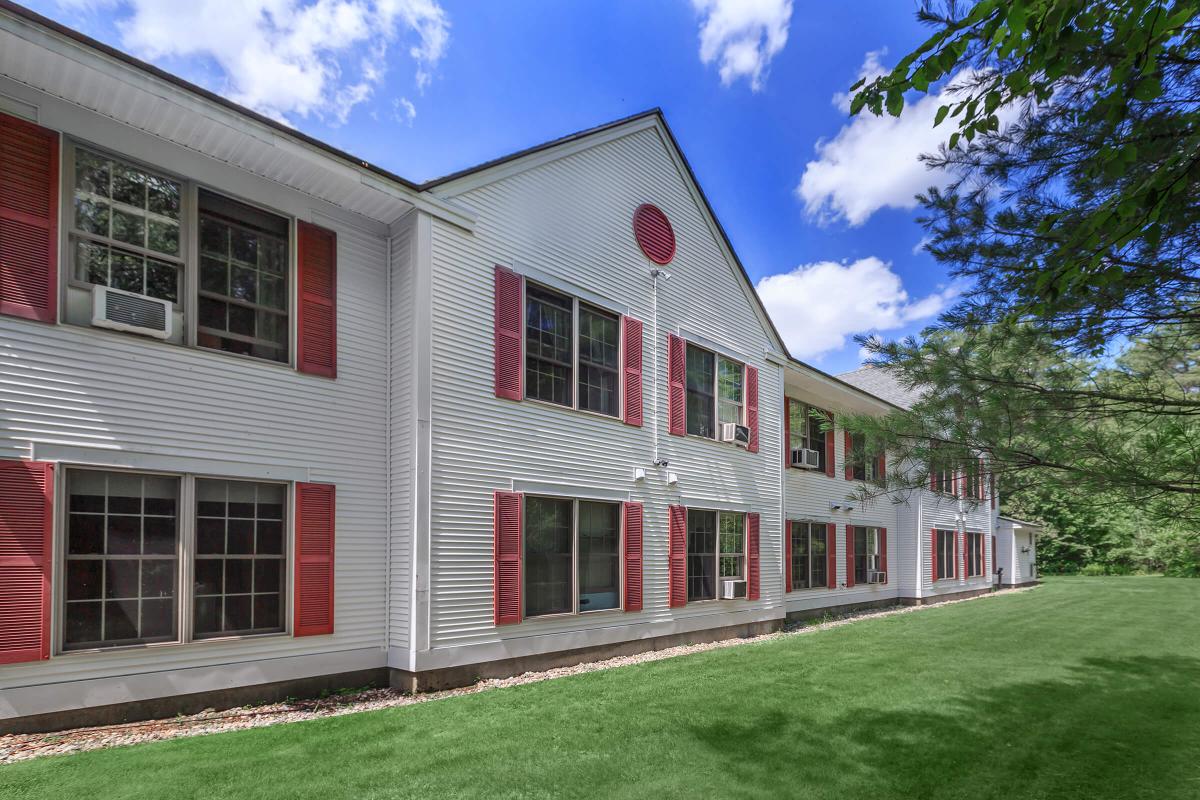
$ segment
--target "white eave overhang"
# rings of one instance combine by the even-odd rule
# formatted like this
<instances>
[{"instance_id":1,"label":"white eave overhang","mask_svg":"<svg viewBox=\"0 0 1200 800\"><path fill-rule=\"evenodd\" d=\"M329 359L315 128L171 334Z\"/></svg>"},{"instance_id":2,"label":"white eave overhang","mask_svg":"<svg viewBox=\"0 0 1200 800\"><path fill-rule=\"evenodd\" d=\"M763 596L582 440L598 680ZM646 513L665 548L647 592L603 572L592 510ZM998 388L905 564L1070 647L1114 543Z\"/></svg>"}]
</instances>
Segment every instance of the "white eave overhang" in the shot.
<instances>
[{"instance_id":1,"label":"white eave overhang","mask_svg":"<svg viewBox=\"0 0 1200 800\"><path fill-rule=\"evenodd\" d=\"M474 228L475 215L457 204L422 191L362 162L231 107L102 50L0 6L0 75L34 89L171 143L332 204L353 213L388 226L415 207L467 230Z\"/></svg>"}]
</instances>

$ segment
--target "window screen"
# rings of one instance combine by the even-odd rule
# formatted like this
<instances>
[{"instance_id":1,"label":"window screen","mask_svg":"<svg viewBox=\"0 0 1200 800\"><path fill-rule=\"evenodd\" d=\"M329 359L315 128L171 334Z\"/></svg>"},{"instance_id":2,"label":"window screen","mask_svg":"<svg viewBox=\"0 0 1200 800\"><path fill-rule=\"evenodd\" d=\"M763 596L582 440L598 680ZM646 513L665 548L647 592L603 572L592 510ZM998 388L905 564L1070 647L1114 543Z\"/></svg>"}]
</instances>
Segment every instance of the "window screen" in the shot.
<instances>
[{"instance_id":1,"label":"window screen","mask_svg":"<svg viewBox=\"0 0 1200 800\"><path fill-rule=\"evenodd\" d=\"M127 473L74 470L68 472L68 505L63 644L66 650L171 641L177 638L176 615L178 548L177 506L179 486L178 478Z\"/></svg>"},{"instance_id":2,"label":"window screen","mask_svg":"<svg viewBox=\"0 0 1200 800\"><path fill-rule=\"evenodd\" d=\"M196 549L193 586L194 637L198 638L279 631L283 629L286 546L284 512L287 488L281 484L199 479L196 483Z\"/></svg>"},{"instance_id":3,"label":"window screen","mask_svg":"<svg viewBox=\"0 0 1200 800\"><path fill-rule=\"evenodd\" d=\"M289 224L286 219L204 190L199 191L200 279L198 313L198 345L283 362L288 361L289 257Z\"/></svg>"}]
</instances>

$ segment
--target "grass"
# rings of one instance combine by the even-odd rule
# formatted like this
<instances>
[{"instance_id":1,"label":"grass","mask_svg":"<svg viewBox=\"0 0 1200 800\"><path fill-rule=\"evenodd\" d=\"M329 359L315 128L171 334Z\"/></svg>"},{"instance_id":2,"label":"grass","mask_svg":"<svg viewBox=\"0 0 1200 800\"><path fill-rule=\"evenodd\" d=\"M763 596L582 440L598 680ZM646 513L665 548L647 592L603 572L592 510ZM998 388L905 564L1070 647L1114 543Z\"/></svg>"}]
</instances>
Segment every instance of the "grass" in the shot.
<instances>
[{"instance_id":1,"label":"grass","mask_svg":"<svg viewBox=\"0 0 1200 800\"><path fill-rule=\"evenodd\" d=\"M281 726L50 758L0 767L0 798L265 798L618 797L979 798L1198 798L1200 789L1200 581L1181 578L1056 578L1034 591L874 620L805 635L413 706Z\"/></svg>"}]
</instances>

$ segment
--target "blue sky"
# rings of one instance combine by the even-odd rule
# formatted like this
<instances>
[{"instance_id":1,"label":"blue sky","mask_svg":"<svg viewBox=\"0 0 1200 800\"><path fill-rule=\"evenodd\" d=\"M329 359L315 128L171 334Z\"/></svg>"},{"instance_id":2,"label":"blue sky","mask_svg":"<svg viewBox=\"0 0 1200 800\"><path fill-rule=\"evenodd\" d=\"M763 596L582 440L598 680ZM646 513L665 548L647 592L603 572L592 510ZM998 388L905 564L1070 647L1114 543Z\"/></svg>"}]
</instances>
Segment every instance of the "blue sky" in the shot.
<instances>
[{"instance_id":1,"label":"blue sky","mask_svg":"<svg viewBox=\"0 0 1200 800\"><path fill-rule=\"evenodd\" d=\"M922 237L911 195L940 179L915 161L949 132L930 129L936 98L919 101L899 120L849 117L836 97L860 76L888 68L929 33L914 21L915 1L879 0L833 3L804 0L506 0L502 2L443 0L160 0L38 0L33 9L416 181L429 178L658 105L662 108L710 200L794 354L832 373L855 368L861 360L852 334L902 335L921 329L956 293L940 266L916 249Z\"/></svg>"}]
</instances>

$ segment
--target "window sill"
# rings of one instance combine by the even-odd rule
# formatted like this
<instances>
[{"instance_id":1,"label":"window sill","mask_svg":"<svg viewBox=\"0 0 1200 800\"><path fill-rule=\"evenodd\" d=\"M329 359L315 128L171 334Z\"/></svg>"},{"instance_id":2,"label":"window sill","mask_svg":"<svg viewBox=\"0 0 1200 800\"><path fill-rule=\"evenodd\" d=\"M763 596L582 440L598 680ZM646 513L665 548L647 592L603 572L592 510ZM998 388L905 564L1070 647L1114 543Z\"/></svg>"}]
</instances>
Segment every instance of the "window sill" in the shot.
<instances>
[{"instance_id":1,"label":"window sill","mask_svg":"<svg viewBox=\"0 0 1200 800\"><path fill-rule=\"evenodd\" d=\"M637 613L635 612L626 612L624 608L620 607L615 608L601 609L573 612L561 612L550 614L544 614L531 617L522 616L520 624L536 623L549 620L562 620L575 618L592 617L607 615L613 615L629 613Z\"/></svg>"},{"instance_id":2,"label":"window sill","mask_svg":"<svg viewBox=\"0 0 1200 800\"><path fill-rule=\"evenodd\" d=\"M277 638L292 638L287 631L276 631L276 632L195 639L186 642L182 641L159 642L144 644L136 644L107 647L67 650L60 649L51 655L55 658L71 658L79 656L108 654L109 653L127 653L137 651L147 651L159 649L171 649L194 646L198 649L213 643L220 643L241 642Z\"/></svg>"},{"instance_id":3,"label":"window sill","mask_svg":"<svg viewBox=\"0 0 1200 800\"><path fill-rule=\"evenodd\" d=\"M736 451L739 450L748 453L752 451L747 447L739 447L733 442L722 442L714 437L710 437L697 434L690 434L685 434L684 438L690 440L703 441L715 445L732 449Z\"/></svg>"}]
</instances>

